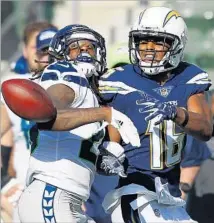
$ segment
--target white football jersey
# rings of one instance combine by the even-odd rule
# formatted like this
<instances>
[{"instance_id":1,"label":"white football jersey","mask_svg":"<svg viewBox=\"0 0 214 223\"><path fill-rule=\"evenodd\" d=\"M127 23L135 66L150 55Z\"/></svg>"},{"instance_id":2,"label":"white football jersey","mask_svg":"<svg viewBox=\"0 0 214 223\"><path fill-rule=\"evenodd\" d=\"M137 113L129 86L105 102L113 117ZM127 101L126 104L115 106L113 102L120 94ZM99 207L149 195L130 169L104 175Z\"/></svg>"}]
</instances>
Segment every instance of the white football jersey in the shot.
<instances>
[{"instance_id":1,"label":"white football jersey","mask_svg":"<svg viewBox=\"0 0 214 223\"><path fill-rule=\"evenodd\" d=\"M85 200L88 198L92 182L93 182L95 170L95 164L98 152L98 147L104 136L104 130L98 131L102 123L96 122L79 127L70 131L40 131L35 127L31 129L30 134L32 141L32 146L30 164L28 172L28 179L27 184L30 184L34 178L38 179L56 186L60 188L79 195ZM61 83L73 89L75 93L75 98L70 107L75 108L80 108L99 107L97 99L90 87L87 79L84 74L78 74L74 66L67 62L58 62L50 65L45 69L41 77L39 84L45 89L55 84Z\"/></svg>"}]
</instances>

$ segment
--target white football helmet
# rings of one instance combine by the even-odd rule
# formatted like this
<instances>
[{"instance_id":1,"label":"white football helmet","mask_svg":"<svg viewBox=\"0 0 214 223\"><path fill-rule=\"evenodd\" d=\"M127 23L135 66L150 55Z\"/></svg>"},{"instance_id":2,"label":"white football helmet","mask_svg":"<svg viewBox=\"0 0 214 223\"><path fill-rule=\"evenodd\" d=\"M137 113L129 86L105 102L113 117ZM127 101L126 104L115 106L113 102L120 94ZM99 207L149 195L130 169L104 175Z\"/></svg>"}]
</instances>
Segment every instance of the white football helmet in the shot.
<instances>
[{"instance_id":1,"label":"white football helmet","mask_svg":"<svg viewBox=\"0 0 214 223\"><path fill-rule=\"evenodd\" d=\"M132 64L136 64L140 67L142 71L148 75L156 75L163 72L176 68L179 64L183 57L184 50L187 40L187 28L186 24L181 16L178 12L166 7L152 7L142 11L130 31L129 36L129 52L130 60ZM154 37L163 38L165 44L168 40L171 44L170 48L167 50L162 60L158 62L154 62L154 57L152 63L147 63L141 60L139 52L139 42L149 37ZM154 50L154 56L158 51Z\"/></svg>"}]
</instances>

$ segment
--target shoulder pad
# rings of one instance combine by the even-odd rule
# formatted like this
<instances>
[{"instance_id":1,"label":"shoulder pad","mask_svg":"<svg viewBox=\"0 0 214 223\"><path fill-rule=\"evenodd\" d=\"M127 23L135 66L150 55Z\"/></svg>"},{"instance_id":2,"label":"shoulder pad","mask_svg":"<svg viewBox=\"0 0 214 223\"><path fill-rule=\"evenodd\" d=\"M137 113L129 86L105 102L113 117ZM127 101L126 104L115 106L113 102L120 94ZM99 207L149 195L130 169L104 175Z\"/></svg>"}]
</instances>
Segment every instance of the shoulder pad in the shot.
<instances>
[{"instance_id":1,"label":"shoulder pad","mask_svg":"<svg viewBox=\"0 0 214 223\"><path fill-rule=\"evenodd\" d=\"M182 62L181 66L179 66L180 71L178 77L179 83L186 85L186 90L191 94L189 95L200 93L208 90L212 83L208 76L208 74L203 70L197 66L192 64Z\"/></svg>"},{"instance_id":2,"label":"shoulder pad","mask_svg":"<svg viewBox=\"0 0 214 223\"><path fill-rule=\"evenodd\" d=\"M132 65L126 65L122 67L118 67L109 69L108 70L105 74L101 76L101 79L106 80L112 81L116 80L123 79L123 76L124 78L126 72L128 72L128 71Z\"/></svg>"},{"instance_id":3,"label":"shoulder pad","mask_svg":"<svg viewBox=\"0 0 214 223\"><path fill-rule=\"evenodd\" d=\"M72 64L66 61L60 61L50 64L48 67L47 66L45 70L54 70L56 72L58 71L59 73L68 72L77 72L77 71L72 65Z\"/></svg>"},{"instance_id":4,"label":"shoulder pad","mask_svg":"<svg viewBox=\"0 0 214 223\"><path fill-rule=\"evenodd\" d=\"M191 78L191 79L186 82L186 84L211 84L211 80L209 78L208 74L206 72L202 72L202 73L197 74Z\"/></svg>"},{"instance_id":5,"label":"shoulder pad","mask_svg":"<svg viewBox=\"0 0 214 223\"><path fill-rule=\"evenodd\" d=\"M178 69L178 73L180 73L182 80L183 83L186 84L209 84L211 83L208 77L208 74L203 70L199 67L193 64L188 63L184 62L181 62L181 64Z\"/></svg>"}]
</instances>

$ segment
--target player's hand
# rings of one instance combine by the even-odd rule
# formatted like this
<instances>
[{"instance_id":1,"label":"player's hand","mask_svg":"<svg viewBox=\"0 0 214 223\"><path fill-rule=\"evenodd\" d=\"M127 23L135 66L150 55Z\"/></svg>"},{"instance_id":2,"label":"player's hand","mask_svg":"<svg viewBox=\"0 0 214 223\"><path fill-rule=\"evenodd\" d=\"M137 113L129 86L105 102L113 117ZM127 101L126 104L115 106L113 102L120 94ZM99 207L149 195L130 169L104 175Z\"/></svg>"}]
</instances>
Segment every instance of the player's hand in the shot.
<instances>
[{"instance_id":1,"label":"player's hand","mask_svg":"<svg viewBox=\"0 0 214 223\"><path fill-rule=\"evenodd\" d=\"M102 162L100 166L101 169L108 175L118 175L123 178L127 177L127 175L125 174L123 165L120 163L118 159L112 156L103 156L102 158Z\"/></svg>"},{"instance_id":2,"label":"player's hand","mask_svg":"<svg viewBox=\"0 0 214 223\"><path fill-rule=\"evenodd\" d=\"M151 103L147 104L143 110L142 113L149 113L149 115L144 119L147 121L151 120L155 118L155 125L157 125L161 123L165 120L173 120L176 118L177 112L177 107L173 102L169 101L170 102L166 102L160 103L162 102ZM145 106L145 103L144 104Z\"/></svg>"},{"instance_id":3,"label":"player's hand","mask_svg":"<svg viewBox=\"0 0 214 223\"><path fill-rule=\"evenodd\" d=\"M138 132L135 126L131 120L127 116L122 113L118 111L113 108L111 108L111 113L112 115L110 124L114 126L119 132L124 142L124 143L128 144L129 143L134 146L139 147L140 145L140 140Z\"/></svg>"},{"instance_id":4,"label":"player's hand","mask_svg":"<svg viewBox=\"0 0 214 223\"><path fill-rule=\"evenodd\" d=\"M109 124L115 127L119 132L123 141L127 144L129 143L134 146L139 147L140 145L140 140L138 132L135 126L131 120L124 114L118 111L111 107L106 107L108 108L103 108L104 110L105 117L104 119L105 121L99 130L103 129L104 128Z\"/></svg>"},{"instance_id":5,"label":"player's hand","mask_svg":"<svg viewBox=\"0 0 214 223\"><path fill-rule=\"evenodd\" d=\"M124 177L128 177L127 176L124 171L123 163L125 159L124 148L119 144L115 142L104 142L100 150L100 155L102 156L102 160L100 166L101 170L102 170L108 175L118 175L124 178Z\"/></svg>"}]
</instances>

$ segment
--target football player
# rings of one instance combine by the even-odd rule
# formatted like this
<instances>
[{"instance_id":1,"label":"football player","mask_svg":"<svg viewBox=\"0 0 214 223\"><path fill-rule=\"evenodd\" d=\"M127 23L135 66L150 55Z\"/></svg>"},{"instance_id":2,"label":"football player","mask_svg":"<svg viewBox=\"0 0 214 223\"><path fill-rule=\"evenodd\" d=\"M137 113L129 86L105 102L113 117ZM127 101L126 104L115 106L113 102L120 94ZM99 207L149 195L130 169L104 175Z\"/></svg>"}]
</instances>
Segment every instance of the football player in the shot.
<instances>
[{"instance_id":1,"label":"football player","mask_svg":"<svg viewBox=\"0 0 214 223\"><path fill-rule=\"evenodd\" d=\"M16 115L8 108L1 96L1 140L4 144L1 145L1 150L2 154L11 149L5 147L5 143L12 142L13 144L13 150L10 159L9 166L8 168L14 170L15 172L12 179L7 176L5 177L7 181L5 182L2 174L2 182L7 184L2 186L2 193L6 194L6 197L13 208L16 207L19 196L23 189L25 184L28 165L29 157L30 157L28 132L32 124L29 121L22 119ZM37 38L38 34L45 30L50 32L54 31L55 33L52 33L52 37L56 32L57 30L55 26L47 22L43 21L44 22L37 22L29 23L25 28L23 34L23 53L24 57L21 57L16 63L12 65L12 70L11 74L7 74L3 79L20 78L27 78L31 77L30 70L38 70L39 64L34 61L37 58L37 50L41 50L38 52L44 52L48 47L50 40L52 39L50 35L43 36L42 46L37 46ZM14 215L14 222L18 222L16 214ZM14 133L11 137L10 132ZM7 167L7 165L3 166Z\"/></svg>"},{"instance_id":2,"label":"football player","mask_svg":"<svg viewBox=\"0 0 214 223\"><path fill-rule=\"evenodd\" d=\"M181 152L185 144L186 132L202 140L207 140L211 137L212 129L211 115L210 110L204 98L204 91L208 90L211 84L206 73L197 66L182 61L184 49L187 41L187 28L185 22L178 12L164 7L156 7L148 9L141 13L130 33L130 57L133 64L107 73L100 82L100 89L105 97L113 99L111 105L128 115L136 125L141 137L141 149L128 145L124 146L126 158L124 165L127 170L128 178L120 178L119 189L109 194L104 203L106 210L112 213L112 222L140 222L191 221L184 208L184 201L180 199L179 183ZM110 108L101 108L99 109L67 109L59 113L51 125L53 129L57 128L64 129L99 120L103 117L103 110ZM116 133L111 135L112 140L119 141Z\"/></svg>"},{"instance_id":3,"label":"football player","mask_svg":"<svg viewBox=\"0 0 214 223\"><path fill-rule=\"evenodd\" d=\"M96 173L94 181L92 185L91 190L90 196L85 205L86 213L91 217L97 222L102 223L110 223L111 221L111 215L106 213L105 212L102 206L102 203L105 196L109 191L113 189L117 186L119 177L118 175L112 176L107 176L109 177L104 176L99 173ZM107 62L108 66L109 69L118 67L119 66L123 66L130 63L129 62L128 49L127 43L120 43L115 45L110 48L108 48L107 58Z\"/></svg>"},{"instance_id":4,"label":"football player","mask_svg":"<svg viewBox=\"0 0 214 223\"><path fill-rule=\"evenodd\" d=\"M113 99L110 105L126 114L133 121L137 128L141 139L141 144L140 148L136 148L130 145L124 145L126 159L124 163L126 170L127 178L120 178L118 189L108 193L103 203L105 209L112 214L112 222L193 222L186 212L184 206L185 202L180 198L181 194L179 184L181 153L185 145L185 141L187 133L201 140L206 141L210 139L212 132L212 122L210 109L205 100L204 91L208 90L211 84L209 79L207 73L200 68L192 64L182 61L184 51L187 40L187 28L183 19L179 13L171 9L163 7L152 7L143 11L137 19L129 34L129 52L132 65L128 65L109 73L105 74L100 82L100 89L106 99L111 98ZM116 132L111 138L119 142L117 139Z\"/></svg>"},{"instance_id":5,"label":"football player","mask_svg":"<svg viewBox=\"0 0 214 223\"><path fill-rule=\"evenodd\" d=\"M57 116L67 118L66 112L74 108L79 108L74 121L76 123L82 119L80 124L71 127L69 122L58 121L56 116L55 122L37 124L30 130L31 146L31 155L27 179L27 186L18 203L20 222L86 222L93 221L82 212L81 205L88 199L96 168L95 166L99 152L98 147L103 139L105 133L104 128L107 124L100 122L104 120L118 129L122 137L126 143L131 142L134 146L139 146L139 137L135 128L130 119L121 113L111 108L99 108L99 96L96 87L96 76L104 72L106 64L106 55L105 42L103 38L100 34L86 26L80 25L69 25L58 31L56 35L52 39L50 51L52 58L56 61L47 66L42 73L40 71L37 76L39 84L49 93L58 112ZM89 111L93 109L99 117L90 119L91 123L80 127L85 122L82 114L82 110ZM106 143L106 151L114 149L118 152L115 156L120 156L122 147L117 143ZM46 61L41 57L40 63Z\"/></svg>"}]
</instances>

